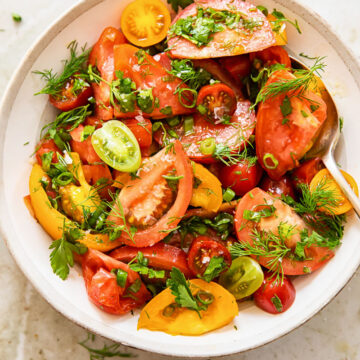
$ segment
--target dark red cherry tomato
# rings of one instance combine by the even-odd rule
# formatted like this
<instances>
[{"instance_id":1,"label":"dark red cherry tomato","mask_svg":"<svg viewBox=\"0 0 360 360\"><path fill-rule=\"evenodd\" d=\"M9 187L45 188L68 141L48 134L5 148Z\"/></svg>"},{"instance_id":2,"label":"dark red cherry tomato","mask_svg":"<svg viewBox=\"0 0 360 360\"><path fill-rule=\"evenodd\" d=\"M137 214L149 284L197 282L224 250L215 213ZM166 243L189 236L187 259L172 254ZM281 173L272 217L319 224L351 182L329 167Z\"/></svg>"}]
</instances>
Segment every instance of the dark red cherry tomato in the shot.
<instances>
[{"instance_id":1,"label":"dark red cherry tomato","mask_svg":"<svg viewBox=\"0 0 360 360\"><path fill-rule=\"evenodd\" d=\"M207 85L201 88L198 95L197 104L197 108L200 113L215 123L221 123L225 121L229 121L231 117L235 112L237 103L235 94L233 90L228 86L221 83L217 83L212 85Z\"/></svg>"},{"instance_id":2,"label":"dark red cherry tomato","mask_svg":"<svg viewBox=\"0 0 360 360\"><path fill-rule=\"evenodd\" d=\"M308 160L304 162L297 168L293 171L292 176L293 183L296 189L300 184L307 184L309 185L311 181L316 174L318 172L325 167L324 166L324 165L321 159L322 158L313 158L315 159Z\"/></svg>"},{"instance_id":3,"label":"dark red cherry tomato","mask_svg":"<svg viewBox=\"0 0 360 360\"><path fill-rule=\"evenodd\" d=\"M87 102L89 97L91 97L93 93L92 87L84 80L79 77L71 76L65 84L60 93L55 96L49 96L50 103L55 107L62 111L69 111L77 107L85 105Z\"/></svg>"},{"instance_id":4,"label":"dark red cherry tomato","mask_svg":"<svg viewBox=\"0 0 360 360\"><path fill-rule=\"evenodd\" d=\"M289 176L285 175L283 176L278 180L272 180L269 176L265 175L260 184L260 188L269 193L277 197L281 198L281 195L290 196L295 199L295 193L294 189L293 184Z\"/></svg>"},{"instance_id":5,"label":"dark red cherry tomato","mask_svg":"<svg viewBox=\"0 0 360 360\"><path fill-rule=\"evenodd\" d=\"M223 167L220 173L219 178L224 188L230 187L238 196L242 196L255 187L259 182L263 173L263 170L257 162L254 164L249 163L247 160L245 160L231 166L227 166Z\"/></svg>"},{"instance_id":6,"label":"dark red cherry tomato","mask_svg":"<svg viewBox=\"0 0 360 360\"><path fill-rule=\"evenodd\" d=\"M250 61L253 62L254 58L259 59L263 61L263 65L265 66L272 65L277 63L282 64L289 68L291 68L291 61L289 56L287 52L280 46L272 46L261 51L250 53Z\"/></svg>"},{"instance_id":7,"label":"dark red cherry tomato","mask_svg":"<svg viewBox=\"0 0 360 360\"><path fill-rule=\"evenodd\" d=\"M248 54L234 56L222 58L219 60L222 66L232 75L235 80L240 81L250 73L251 68L251 64L250 59Z\"/></svg>"},{"instance_id":8,"label":"dark red cherry tomato","mask_svg":"<svg viewBox=\"0 0 360 360\"><path fill-rule=\"evenodd\" d=\"M201 276L205 271L212 257L223 257L228 266L232 265L231 264L231 256L227 248L221 243L209 237L205 236L199 236L194 239L189 250L187 259L190 270L195 274Z\"/></svg>"},{"instance_id":9,"label":"dark red cherry tomato","mask_svg":"<svg viewBox=\"0 0 360 360\"><path fill-rule=\"evenodd\" d=\"M293 304L296 295L296 291L290 280L285 275L283 281L283 282L275 280L275 277L270 278L273 273L267 272L264 275L264 279L263 283L259 289L253 295L255 304L260 308L265 311L272 314L276 314L284 312Z\"/></svg>"}]
</instances>

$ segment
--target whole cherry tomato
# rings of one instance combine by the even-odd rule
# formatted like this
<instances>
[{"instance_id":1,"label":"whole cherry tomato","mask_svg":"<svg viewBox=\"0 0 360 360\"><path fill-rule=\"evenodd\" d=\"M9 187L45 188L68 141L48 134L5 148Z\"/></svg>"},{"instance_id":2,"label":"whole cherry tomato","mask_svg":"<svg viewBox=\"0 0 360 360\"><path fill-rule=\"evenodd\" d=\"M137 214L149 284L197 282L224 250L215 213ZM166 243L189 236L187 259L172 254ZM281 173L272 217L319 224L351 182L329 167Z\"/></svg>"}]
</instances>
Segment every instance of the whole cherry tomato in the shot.
<instances>
[{"instance_id":1,"label":"whole cherry tomato","mask_svg":"<svg viewBox=\"0 0 360 360\"><path fill-rule=\"evenodd\" d=\"M297 168L293 171L292 176L292 180L295 187L296 188L298 188L300 184L305 184L310 185L311 181L316 174L317 173L322 169L324 168L324 165L321 159L322 158L313 158L315 159L308 160L304 162Z\"/></svg>"},{"instance_id":2,"label":"whole cherry tomato","mask_svg":"<svg viewBox=\"0 0 360 360\"><path fill-rule=\"evenodd\" d=\"M260 188L269 193L277 197L281 198L281 195L290 196L295 199L295 193L292 181L291 180L287 175L283 176L278 180L273 180L269 177L266 174L262 180L260 184Z\"/></svg>"},{"instance_id":3,"label":"whole cherry tomato","mask_svg":"<svg viewBox=\"0 0 360 360\"><path fill-rule=\"evenodd\" d=\"M296 291L290 280L285 276L284 277L283 282L275 280L275 277L272 277L272 273L266 271L264 278L263 284L254 294L254 301L256 305L263 310L267 312L272 314L276 314L284 312L293 304L296 295Z\"/></svg>"},{"instance_id":4,"label":"whole cherry tomato","mask_svg":"<svg viewBox=\"0 0 360 360\"><path fill-rule=\"evenodd\" d=\"M263 170L257 162L254 164L249 163L249 161L245 160L234 165L223 167L219 178L224 188L230 187L238 196L242 196L255 187L259 182L262 176Z\"/></svg>"}]
</instances>

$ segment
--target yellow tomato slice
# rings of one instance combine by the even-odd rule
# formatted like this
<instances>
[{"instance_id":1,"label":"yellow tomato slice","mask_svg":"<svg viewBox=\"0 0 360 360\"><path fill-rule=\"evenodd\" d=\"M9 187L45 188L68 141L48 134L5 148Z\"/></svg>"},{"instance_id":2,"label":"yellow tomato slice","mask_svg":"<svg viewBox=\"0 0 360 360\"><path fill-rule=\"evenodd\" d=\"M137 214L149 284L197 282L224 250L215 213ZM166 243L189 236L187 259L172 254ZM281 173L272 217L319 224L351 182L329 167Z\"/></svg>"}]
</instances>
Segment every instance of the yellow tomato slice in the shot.
<instances>
[{"instance_id":1,"label":"yellow tomato slice","mask_svg":"<svg viewBox=\"0 0 360 360\"><path fill-rule=\"evenodd\" d=\"M235 297L229 292L217 283L212 282L208 283L200 279L190 280L192 294L196 294L200 290L211 293L214 297L214 301L209 305L206 311L201 311L201 319L197 312L184 308L176 308L174 312L169 316L164 316L163 312L165 308L174 303L175 297L171 294L171 290L167 288L156 296L145 306L141 312L138 323L138 329L142 328L154 331L162 331L171 335L177 335L196 336L206 333L224 326L230 323L238 313L238 307Z\"/></svg>"},{"instance_id":2,"label":"yellow tomato slice","mask_svg":"<svg viewBox=\"0 0 360 360\"><path fill-rule=\"evenodd\" d=\"M273 31L273 33L275 37L276 43L273 45L276 45L283 46L287 44L287 38L286 27L286 23L284 22L282 22L281 26L279 31ZM277 20L274 15L270 14L267 17L273 30L274 26L273 22Z\"/></svg>"},{"instance_id":3,"label":"yellow tomato slice","mask_svg":"<svg viewBox=\"0 0 360 360\"><path fill-rule=\"evenodd\" d=\"M126 38L133 44L137 46L144 47L153 45L159 42L165 38L171 22L170 14L167 8L163 2L159 0L135 0L128 5L124 10L121 16L121 28Z\"/></svg>"},{"instance_id":4,"label":"yellow tomato slice","mask_svg":"<svg viewBox=\"0 0 360 360\"><path fill-rule=\"evenodd\" d=\"M320 183L324 183L324 190L332 190L336 199L338 199L338 204L335 206L330 208L331 212L324 209L319 209L336 215L342 214L352 209L352 205L346 198L338 185L333 178L330 173L327 169L322 169L315 175L310 184L310 191L314 191ZM340 170L342 174L357 196L359 195L358 187L356 182L352 176L344 171Z\"/></svg>"},{"instance_id":5,"label":"yellow tomato slice","mask_svg":"<svg viewBox=\"0 0 360 360\"><path fill-rule=\"evenodd\" d=\"M207 210L214 212L218 211L222 203L223 198L222 195L222 189L221 184L217 177L208 170L203 166L197 163L193 162L192 164L194 173L194 186L192 198L190 204L195 207L201 207Z\"/></svg>"}]
</instances>

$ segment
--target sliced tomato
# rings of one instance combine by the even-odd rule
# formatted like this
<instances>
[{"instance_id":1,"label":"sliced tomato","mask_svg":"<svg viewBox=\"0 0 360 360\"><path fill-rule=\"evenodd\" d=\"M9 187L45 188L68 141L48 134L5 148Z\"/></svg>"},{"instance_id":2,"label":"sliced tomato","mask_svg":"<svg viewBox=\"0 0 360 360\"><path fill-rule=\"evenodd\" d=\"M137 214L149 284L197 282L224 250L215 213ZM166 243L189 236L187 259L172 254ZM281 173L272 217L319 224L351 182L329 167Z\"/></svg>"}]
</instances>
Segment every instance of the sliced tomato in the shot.
<instances>
[{"instance_id":1,"label":"sliced tomato","mask_svg":"<svg viewBox=\"0 0 360 360\"><path fill-rule=\"evenodd\" d=\"M70 77L59 94L56 96L49 96L50 103L55 107L62 111L69 111L80 106L84 105L88 102L88 98L92 96L93 92L92 88L84 79L74 77ZM74 85L75 81L80 81L84 85L79 89L74 92Z\"/></svg>"},{"instance_id":2,"label":"sliced tomato","mask_svg":"<svg viewBox=\"0 0 360 360\"><path fill-rule=\"evenodd\" d=\"M220 124L216 125L211 123L203 116L199 114L194 114L193 119L193 132L186 135L183 123L171 129L176 132L179 139L183 145L187 155L194 161L204 163L211 163L217 160L211 155L205 155L200 150L200 142L209 138L214 138L217 144L223 144L228 146L230 150L235 152L242 149L254 131L255 125L255 113L250 110L250 102L246 100L238 101L236 110L230 121L231 124ZM154 139L162 145L164 137L164 131L160 129L154 133ZM168 129L167 125L164 127Z\"/></svg>"},{"instance_id":3,"label":"sliced tomato","mask_svg":"<svg viewBox=\"0 0 360 360\"><path fill-rule=\"evenodd\" d=\"M221 243L217 241L212 238L205 236L197 236L192 243L188 253L188 263L189 267L193 273L197 275L202 276L210 262L211 258L216 257L223 257L227 265L230 266L231 264L231 256L227 248Z\"/></svg>"},{"instance_id":4,"label":"sliced tomato","mask_svg":"<svg viewBox=\"0 0 360 360\"><path fill-rule=\"evenodd\" d=\"M295 93L290 94L287 98L291 105L291 113L285 118L280 107L284 105L284 100L287 94L282 94L270 98L260 104L257 115L256 134L256 151L260 164L272 179L277 180L288 171L298 166L299 161L312 146L322 125L326 119L327 109L326 105L320 96L310 91L305 91L301 97L297 97ZM291 80L295 78L293 74L286 70L281 70L274 73L269 79L265 86L269 84Z\"/></svg>"},{"instance_id":5,"label":"sliced tomato","mask_svg":"<svg viewBox=\"0 0 360 360\"><path fill-rule=\"evenodd\" d=\"M163 52L153 56L153 59L159 63L162 67L169 71L172 69L171 62L171 58L167 52Z\"/></svg>"},{"instance_id":6,"label":"sliced tomato","mask_svg":"<svg viewBox=\"0 0 360 360\"><path fill-rule=\"evenodd\" d=\"M195 105L194 95L190 90L179 78L170 77L166 69L162 66L143 50L137 48L128 44L114 46L115 62L115 70L119 70L123 72L125 78L130 78L135 82L137 89L152 89L153 103L153 107L152 111L141 115L146 115L150 117L163 118L173 115L186 114L194 111L188 106ZM136 106L136 112L122 113L119 108L115 108L115 116L120 118L123 117L133 117L140 113L140 109ZM178 93L181 88L182 94Z\"/></svg>"},{"instance_id":7,"label":"sliced tomato","mask_svg":"<svg viewBox=\"0 0 360 360\"><path fill-rule=\"evenodd\" d=\"M90 300L98 307L105 312L118 315L127 313L143 304L152 297L151 296L137 273L130 269L128 265L116 260L113 258L98 251L89 248L86 254L81 257L83 275L87 292ZM124 287L120 287L117 282L115 273L110 272L115 269L119 269L127 273L126 283ZM139 289L136 291L131 291L134 287Z\"/></svg>"},{"instance_id":8,"label":"sliced tomato","mask_svg":"<svg viewBox=\"0 0 360 360\"><path fill-rule=\"evenodd\" d=\"M300 184L305 184L310 185L311 181L318 172L325 167L321 159L322 158L313 158L315 159L308 160L300 164L300 166L293 171L291 176L295 187L298 188Z\"/></svg>"},{"instance_id":9,"label":"sliced tomato","mask_svg":"<svg viewBox=\"0 0 360 360\"><path fill-rule=\"evenodd\" d=\"M197 100L197 108L199 112L212 122L216 123L215 124L224 122L229 120L234 113L237 105L236 100L235 94L232 89L228 86L224 84L220 83L205 86L200 89Z\"/></svg>"},{"instance_id":10,"label":"sliced tomato","mask_svg":"<svg viewBox=\"0 0 360 360\"><path fill-rule=\"evenodd\" d=\"M96 153L92 145L91 140L91 136L87 137L85 140L81 141L81 137L84 129L84 127L81 123L78 127L70 132L71 139L70 144L72 151L77 152L80 156L81 161L86 164L102 163L102 161Z\"/></svg>"},{"instance_id":11,"label":"sliced tomato","mask_svg":"<svg viewBox=\"0 0 360 360\"><path fill-rule=\"evenodd\" d=\"M291 61L289 56L286 50L280 46L272 46L261 51L250 53L250 61L253 62L255 58L256 59L260 59L263 63L264 66L267 66L272 65L277 63L285 65L287 68L291 68Z\"/></svg>"},{"instance_id":12,"label":"sliced tomato","mask_svg":"<svg viewBox=\"0 0 360 360\"><path fill-rule=\"evenodd\" d=\"M93 126L97 129L101 127L104 121L101 119L94 116L90 116L86 118L84 124L87 125Z\"/></svg>"},{"instance_id":13,"label":"sliced tomato","mask_svg":"<svg viewBox=\"0 0 360 360\"><path fill-rule=\"evenodd\" d=\"M291 249L295 248L297 242L300 241L300 231L307 227L304 221L287 205L280 200L263 191L259 188L254 188L243 197L238 204L235 215L235 231L239 242L245 242L253 244L253 233L254 229L261 231L271 232L278 234L278 228L281 223L285 223L290 226L294 226L293 236L286 240L285 245ZM329 248L312 246L305 248L305 253L308 260L300 261L286 257L282 259L282 266L284 274L289 275L300 275L312 272L327 263L335 254ZM244 210L258 211L272 205L276 208L272 216L261 218L260 222L256 222L244 219ZM256 257L257 261L264 267L269 268L269 262L274 258L270 257Z\"/></svg>"},{"instance_id":14,"label":"sliced tomato","mask_svg":"<svg viewBox=\"0 0 360 360\"><path fill-rule=\"evenodd\" d=\"M163 243L158 243L150 247L141 248L137 248L129 246L124 246L114 250L109 255L119 261L127 263L133 260L137 256L138 252L142 252L145 258L147 258L149 262L148 263L150 267L158 269L168 270L171 271L172 267L176 267L188 278L192 277L192 273L189 268L187 262L186 253L182 250L177 247Z\"/></svg>"},{"instance_id":15,"label":"sliced tomato","mask_svg":"<svg viewBox=\"0 0 360 360\"><path fill-rule=\"evenodd\" d=\"M152 124L150 120L142 117L143 116L139 116L135 119L129 119L123 120L123 122L131 131L134 135L138 142L141 149L142 148L143 149L151 146L152 142Z\"/></svg>"},{"instance_id":16,"label":"sliced tomato","mask_svg":"<svg viewBox=\"0 0 360 360\"><path fill-rule=\"evenodd\" d=\"M127 42L122 32L113 27L105 28L96 44L94 46L89 56L89 64L96 67L99 71L101 76L105 81L110 82L114 80L114 45L122 44ZM96 102L95 113L97 117L103 120L109 120L113 118L113 109L110 103L110 89L108 85L103 82L99 84L93 83L92 85Z\"/></svg>"},{"instance_id":17,"label":"sliced tomato","mask_svg":"<svg viewBox=\"0 0 360 360\"><path fill-rule=\"evenodd\" d=\"M95 187L102 199L112 200L109 191L111 191L111 186L113 182L112 176L109 167L105 164L98 164L96 165L83 165L82 167L84 174L87 183Z\"/></svg>"},{"instance_id":18,"label":"sliced tomato","mask_svg":"<svg viewBox=\"0 0 360 360\"><path fill-rule=\"evenodd\" d=\"M249 75L250 74L251 66L250 58L248 54L244 54L244 55L233 56L231 57L227 57L219 59L220 63L233 77L235 79L240 83L242 82L243 78Z\"/></svg>"},{"instance_id":19,"label":"sliced tomato","mask_svg":"<svg viewBox=\"0 0 360 360\"><path fill-rule=\"evenodd\" d=\"M275 44L275 38L270 23L260 10L250 3L239 0L197 0L195 3L188 6L175 17L172 23L173 26L179 19L184 19L190 16L196 18L199 8L210 8L215 10L236 12L240 14L242 18L246 18L247 22L256 23L260 25L248 30L241 20L238 25L231 29L225 26L224 30L214 34L207 45L199 47L185 38L178 36L168 36L168 43L171 55L176 58L184 58L199 59L219 57L238 55L261 50Z\"/></svg>"},{"instance_id":20,"label":"sliced tomato","mask_svg":"<svg viewBox=\"0 0 360 360\"><path fill-rule=\"evenodd\" d=\"M188 159L183 150L181 143L176 141L172 148L165 148L150 158L142 166L137 174L138 178L132 180L123 188L115 202L114 207L108 218L108 222L115 226L126 226L129 231L122 231L120 238L125 244L136 247L144 247L153 245L166 237L169 231L177 226L189 205L192 195L193 172ZM167 181L163 176L168 175L178 177L176 189L171 189ZM132 232L132 236L128 235Z\"/></svg>"},{"instance_id":21,"label":"sliced tomato","mask_svg":"<svg viewBox=\"0 0 360 360\"><path fill-rule=\"evenodd\" d=\"M58 159L56 154L57 152L62 153L61 151L56 145L53 139L46 139L48 140L43 140L37 145L36 158L39 165L42 165L42 161L41 157L46 153L48 153L51 151L53 152L52 159L53 164L54 163L58 163Z\"/></svg>"}]
</instances>

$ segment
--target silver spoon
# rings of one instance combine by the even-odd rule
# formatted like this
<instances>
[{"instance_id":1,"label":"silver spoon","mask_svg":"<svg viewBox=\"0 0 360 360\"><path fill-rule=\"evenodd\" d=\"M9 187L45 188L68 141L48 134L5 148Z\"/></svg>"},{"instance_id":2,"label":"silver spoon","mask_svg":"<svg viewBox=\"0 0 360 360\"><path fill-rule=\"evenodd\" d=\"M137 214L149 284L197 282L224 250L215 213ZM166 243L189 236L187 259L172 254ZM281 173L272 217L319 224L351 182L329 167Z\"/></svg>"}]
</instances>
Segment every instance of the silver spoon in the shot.
<instances>
[{"instance_id":1,"label":"silver spoon","mask_svg":"<svg viewBox=\"0 0 360 360\"><path fill-rule=\"evenodd\" d=\"M360 200L356 195L341 173L334 159L334 152L340 136L340 126L337 108L331 96L325 86L325 91L322 92L322 97L327 106L327 118L322 127L318 136L311 149L306 153L306 158L310 159L316 157L320 157L328 170L337 183L348 200L349 200L353 207L355 212L360 220ZM308 69L304 64L291 56L293 67Z\"/></svg>"}]
</instances>

